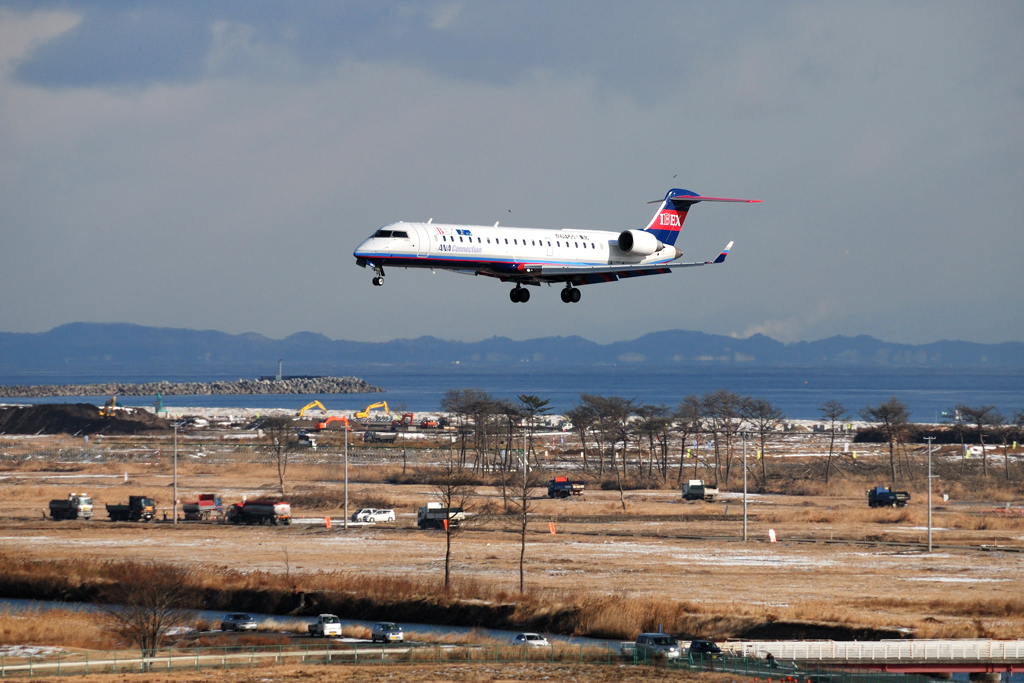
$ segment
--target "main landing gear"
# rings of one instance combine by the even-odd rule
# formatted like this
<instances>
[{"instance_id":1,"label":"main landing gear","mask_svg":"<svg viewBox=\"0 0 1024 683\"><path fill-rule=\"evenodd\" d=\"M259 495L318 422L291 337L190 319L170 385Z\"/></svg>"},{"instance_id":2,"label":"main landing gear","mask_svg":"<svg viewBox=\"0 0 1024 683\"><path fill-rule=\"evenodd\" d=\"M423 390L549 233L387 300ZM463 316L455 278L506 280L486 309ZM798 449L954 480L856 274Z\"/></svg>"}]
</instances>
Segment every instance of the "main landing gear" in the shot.
<instances>
[{"instance_id":1,"label":"main landing gear","mask_svg":"<svg viewBox=\"0 0 1024 683\"><path fill-rule=\"evenodd\" d=\"M382 266L376 266L374 269L376 274L374 278L373 276L372 282L374 286L382 286L384 283L384 278L385 274Z\"/></svg>"},{"instance_id":2,"label":"main landing gear","mask_svg":"<svg viewBox=\"0 0 1024 683\"><path fill-rule=\"evenodd\" d=\"M510 300L514 303L524 303L529 301L530 296L530 292L519 284L515 288L510 291Z\"/></svg>"},{"instance_id":3,"label":"main landing gear","mask_svg":"<svg viewBox=\"0 0 1024 683\"><path fill-rule=\"evenodd\" d=\"M581 299L581 293L579 289L573 287L568 283L565 288L560 292L561 300L565 303L578 303Z\"/></svg>"}]
</instances>

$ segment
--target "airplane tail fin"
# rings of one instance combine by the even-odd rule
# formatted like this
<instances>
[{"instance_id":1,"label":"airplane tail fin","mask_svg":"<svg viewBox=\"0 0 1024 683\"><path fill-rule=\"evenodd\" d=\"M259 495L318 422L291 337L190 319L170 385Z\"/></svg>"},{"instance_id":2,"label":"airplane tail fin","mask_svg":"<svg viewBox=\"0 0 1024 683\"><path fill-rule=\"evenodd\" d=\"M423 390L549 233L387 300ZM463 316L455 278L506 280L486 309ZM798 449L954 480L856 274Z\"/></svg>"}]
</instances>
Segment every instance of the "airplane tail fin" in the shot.
<instances>
[{"instance_id":1,"label":"airplane tail fin","mask_svg":"<svg viewBox=\"0 0 1024 683\"><path fill-rule=\"evenodd\" d=\"M726 198L706 197L684 189L670 189L663 200L655 200L649 203L661 203L658 211L644 230L651 233L661 242L666 245L674 245L691 206L702 201L758 203L762 200L730 199Z\"/></svg>"}]
</instances>

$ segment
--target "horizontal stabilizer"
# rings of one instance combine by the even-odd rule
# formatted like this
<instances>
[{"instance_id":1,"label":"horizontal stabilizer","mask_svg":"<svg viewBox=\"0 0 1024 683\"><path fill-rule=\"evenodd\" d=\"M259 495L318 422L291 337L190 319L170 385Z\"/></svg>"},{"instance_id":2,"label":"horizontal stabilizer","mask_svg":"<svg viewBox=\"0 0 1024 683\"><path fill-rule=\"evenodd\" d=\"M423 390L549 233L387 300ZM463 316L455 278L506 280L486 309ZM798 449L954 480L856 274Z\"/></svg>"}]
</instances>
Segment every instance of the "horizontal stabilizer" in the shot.
<instances>
[{"instance_id":1,"label":"horizontal stabilizer","mask_svg":"<svg viewBox=\"0 0 1024 683\"><path fill-rule=\"evenodd\" d=\"M700 196L686 195L688 196L675 196L670 198L674 201L681 202L699 202L703 201L712 202L729 202L752 203L761 203L763 200L736 199L730 198L723 198ZM662 203L666 199L659 199L646 202L650 204Z\"/></svg>"},{"instance_id":2,"label":"horizontal stabilizer","mask_svg":"<svg viewBox=\"0 0 1024 683\"><path fill-rule=\"evenodd\" d=\"M728 254L734 243L733 241L730 241L726 247L715 260L714 263L718 264L724 262Z\"/></svg>"}]
</instances>

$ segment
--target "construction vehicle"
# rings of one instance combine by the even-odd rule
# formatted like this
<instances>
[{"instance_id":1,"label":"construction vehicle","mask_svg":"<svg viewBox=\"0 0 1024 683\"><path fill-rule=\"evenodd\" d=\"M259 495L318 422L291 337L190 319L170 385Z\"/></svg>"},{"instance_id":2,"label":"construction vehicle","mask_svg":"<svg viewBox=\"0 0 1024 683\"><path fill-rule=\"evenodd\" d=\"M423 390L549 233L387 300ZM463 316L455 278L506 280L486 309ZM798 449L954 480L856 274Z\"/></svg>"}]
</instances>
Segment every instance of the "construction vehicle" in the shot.
<instances>
[{"instance_id":1,"label":"construction vehicle","mask_svg":"<svg viewBox=\"0 0 1024 683\"><path fill-rule=\"evenodd\" d=\"M892 491L891 487L878 486L871 489L867 490L867 494L869 506L873 508L882 507L904 507L910 499L910 494L906 491Z\"/></svg>"},{"instance_id":2,"label":"construction vehicle","mask_svg":"<svg viewBox=\"0 0 1024 683\"><path fill-rule=\"evenodd\" d=\"M347 417L345 416L329 416L324 421L317 424L316 429L322 431L328 429L328 425L333 422L343 422L347 431L351 431L351 426Z\"/></svg>"},{"instance_id":3,"label":"construction vehicle","mask_svg":"<svg viewBox=\"0 0 1024 683\"><path fill-rule=\"evenodd\" d=\"M392 421L392 428L403 428L410 427L414 425L414 413L410 412L406 413L403 413L400 419L396 421Z\"/></svg>"},{"instance_id":4,"label":"construction vehicle","mask_svg":"<svg viewBox=\"0 0 1024 683\"><path fill-rule=\"evenodd\" d=\"M50 501L49 506L50 515L53 520L74 520L80 518L90 520L93 516L93 503L91 498L84 493L71 493L67 499L55 499Z\"/></svg>"},{"instance_id":5,"label":"construction vehicle","mask_svg":"<svg viewBox=\"0 0 1024 683\"><path fill-rule=\"evenodd\" d=\"M691 479L684 485L683 492L683 498L686 500L703 500L709 502L713 502L715 496L719 492L717 488L707 486L701 479Z\"/></svg>"},{"instance_id":6,"label":"construction vehicle","mask_svg":"<svg viewBox=\"0 0 1024 683\"><path fill-rule=\"evenodd\" d=\"M419 424L420 429L438 429L439 425L438 421L430 418L423 418Z\"/></svg>"},{"instance_id":7,"label":"construction vehicle","mask_svg":"<svg viewBox=\"0 0 1024 683\"><path fill-rule=\"evenodd\" d=\"M458 527L460 523L465 520L465 514L462 508L444 508L441 503L431 502L419 508L417 514L417 524L420 529L444 529L446 519L449 527Z\"/></svg>"},{"instance_id":8,"label":"construction vehicle","mask_svg":"<svg viewBox=\"0 0 1024 683\"><path fill-rule=\"evenodd\" d=\"M299 445L308 447L313 450L317 450L317 436L303 429L297 430L297 441Z\"/></svg>"},{"instance_id":9,"label":"construction vehicle","mask_svg":"<svg viewBox=\"0 0 1024 683\"><path fill-rule=\"evenodd\" d=\"M385 432L365 431L362 438L364 443L393 443L397 440L398 434Z\"/></svg>"},{"instance_id":10,"label":"construction vehicle","mask_svg":"<svg viewBox=\"0 0 1024 683\"><path fill-rule=\"evenodd\" d=\"M386 416L390 417L391 414L386 401L374 403L368 406L363 410L355 413L354 417L358 419L366 419L370 417L370 412L376 409L381 408Z\"/></svg>"},{"instance_id":11,"label":"construction vehicle","mask_svg":"<svg viewBox=\"0 0 1024 683\"><path fill-rule=\"evenodd\" d=\"M128 504L106 505L107 514L111 521L115 522L128 521L136 522L140 521L149 522L155 517L156 503L153 499L143 496L129 496Z\"/></svg>"},{"instance_id":12,"label":"construction vehicle","mask_svg":"<svg viewBox=\"0 0 1024 683\"><path fill-rule=\"evenodd\" d=\"M117 409L116 400L116 396L112 396L112 398L106 401L103 407L99 411L99 417L112 417Z\"/></svg>"},{"instance_id":13,"label":"construction vehicle","mask_svg":"<svg viewBox=\"0 0 1024 683\"><path fill-rule=\"evenodd\" d=\"M168 418L168 412L163 404L161 392L156 394L156 400L154 404L155 412L156 416L161 417Z\"/></svg>"},{"instance_id":14,"label":"construction vehicle","mask_svg":"<svg viewBox=\"0 0 1024 683\"><path fill-rule=\"evenodd\" d=\"M207 521L219 519L223 513L223 506L221 497L216 494L200 494L197 501L183 503L183 507L182 505L185 520L194 520Z\"/></svg>"},{"instance_id":15,"label":"construction vehicle","mask_svg":"<svg viewBox=\"0 0 1024 683\"><path fill-rule=\"evenodd\" d=\"M277 499L257 499L233 504L228 511L227 516L228 520L235 524L258 524L289 525L291 521L291 511L289 502Z\"/></svg>"},{"instance_id":16,"label":"construction vehicle","mask_svg":"<svg viewBox=\"0 0 1024 683\"><path fill-rule=\"evenodd\" d=\"M585 483L577 481L575 483L564 476L557 476L553 479L548 481L547 485L549 498L567 498L574 495L582 495L585 489Z\"/></svg>"},{"instance_id":17,"label":"construction vehicle","mask_svg":"<svg viewBox=\"0 0 1024 683\"><path fill-rule=\"evenodd\" d=\"M318 407L324 414L328 413L327 409L318 401L314 400L306 405L298 412L297 417L302 418L307 410L312 409L310 408Z\"/></svg>"}]
</instances>

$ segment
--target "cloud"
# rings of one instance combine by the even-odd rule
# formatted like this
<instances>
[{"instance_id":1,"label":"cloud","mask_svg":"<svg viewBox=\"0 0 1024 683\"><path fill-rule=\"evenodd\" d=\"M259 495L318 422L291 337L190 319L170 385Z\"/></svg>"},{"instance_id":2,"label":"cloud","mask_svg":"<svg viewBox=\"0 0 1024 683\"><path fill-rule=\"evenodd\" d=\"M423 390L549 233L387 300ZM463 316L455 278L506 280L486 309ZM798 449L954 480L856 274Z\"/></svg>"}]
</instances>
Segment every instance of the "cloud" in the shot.
<instances>
[{"instance_id":1,"label":"cloud","mask_svg":"<svg viewBox=\"0 0 1024 683\"><path fill-rule=\"evenodd\" d=\"M1022 12L1016 5L901 5L854 8L797 3L727 6L426 3L256 7L248 3L142 4L72 3L69 10L0 13L0 237L0 318L9 331L40 330L78 319L263 332L275 337L310 329L335 338L382 339L430 334L463 339L577 334L604 342L668 328L756 332L788 340L863 333L908 343L951 337L989 341L1022 338L1021 287L1016 256L1024 247L1014 200L1024 180L1024 89L1020 75ZM694 261L712 257L732 238L737 243L726 265L584 288L582 303L566 308L554 289L540 288L526 305L510 305L505 285L485 278L412 271L389 272L387 286L375 289L350 256L356 244L378 226L400 219L618 230L646 225L651 200L670 187L766 200L760 205L699 205L690 213L679 244Z\"/></svg>"}]
</instances>

